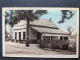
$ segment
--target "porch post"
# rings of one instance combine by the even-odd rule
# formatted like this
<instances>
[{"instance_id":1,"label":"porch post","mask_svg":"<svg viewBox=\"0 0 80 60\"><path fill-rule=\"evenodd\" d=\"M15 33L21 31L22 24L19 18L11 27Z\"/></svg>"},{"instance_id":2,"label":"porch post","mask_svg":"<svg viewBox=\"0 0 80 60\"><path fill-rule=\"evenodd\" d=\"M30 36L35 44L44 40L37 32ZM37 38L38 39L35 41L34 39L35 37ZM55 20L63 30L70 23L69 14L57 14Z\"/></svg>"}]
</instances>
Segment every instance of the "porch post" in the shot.
<instances>
[{"instance_id":1,"label":"porch post","mask_svg":"<svg viewBox=\"0 0 80 60\"><path fill-rule=\"evenodd\" d=\"M41 35L41 38L39 43L41 43L43 39L43 35Z\"/></svg>"},{"instance_id":2,"label":"porch post","mask_svg":"<svg viewBox=\"0 0 80 60\"><path fill-rule=\"evenodd\" d=\"M43 40L43 34L41 37L41 40Z\"/></svg>"},{"instance_id":3,"label":"porch post","mask_svg":"<svg viewBox=\"0 0 80 60\"><path fill-rule=\"evenodd\" d=\"M64 41L64 37L63 35L63 39Z\"/></svg>"},{"instance_id":4,"label":"porch post","mask_svg":"<svg viewBox=\"0 0 80 60\"><path fill-rule=\"evenodd\" d=\"M51 41L51 35L50 37L50 43Z\"/></svg>"},{"instance_id":5,"label":"porch post","mask_svg":"<svg viewBox=\"0 0 80 60\"><path fill-rule=\"evenodd\" d=\"M50 43L49 48L51 48L51 35L50 38Z\"/></svg>"},{"instance_id":6,"label":"porch post","mask_svg":"<svg viewBox=\"0 0 80 60\"><path fill-rule=\"evenodd\" d=\"M58 36L58 40L60 40L60 36Z\"/></svg>"}]
</instances>

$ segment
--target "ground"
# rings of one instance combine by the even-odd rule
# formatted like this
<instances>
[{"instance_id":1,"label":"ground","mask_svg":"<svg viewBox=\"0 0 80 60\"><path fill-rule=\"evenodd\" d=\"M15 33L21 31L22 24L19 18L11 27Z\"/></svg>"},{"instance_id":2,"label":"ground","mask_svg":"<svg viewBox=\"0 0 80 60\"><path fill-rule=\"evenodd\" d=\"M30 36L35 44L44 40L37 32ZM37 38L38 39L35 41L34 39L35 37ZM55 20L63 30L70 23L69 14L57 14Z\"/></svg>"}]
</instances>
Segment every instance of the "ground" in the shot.
<instances>
[{"instance_id":1,"label":"ground","mask_svg":"<svg viewBox=\"0 0 80 60\"><path fill-rule=\"evenodd\" d=\"M46 55L56 55L54 54L59 55L73 55L77 53L75 52L73 52L66 50L52 49L43 49L39 48L39 45L37 44L30 44L29 48L28 46L27 48L25 44L17 43L9 41L10 42L5 42L5 54L33 54Z\"/></svg>"}]
</instances>

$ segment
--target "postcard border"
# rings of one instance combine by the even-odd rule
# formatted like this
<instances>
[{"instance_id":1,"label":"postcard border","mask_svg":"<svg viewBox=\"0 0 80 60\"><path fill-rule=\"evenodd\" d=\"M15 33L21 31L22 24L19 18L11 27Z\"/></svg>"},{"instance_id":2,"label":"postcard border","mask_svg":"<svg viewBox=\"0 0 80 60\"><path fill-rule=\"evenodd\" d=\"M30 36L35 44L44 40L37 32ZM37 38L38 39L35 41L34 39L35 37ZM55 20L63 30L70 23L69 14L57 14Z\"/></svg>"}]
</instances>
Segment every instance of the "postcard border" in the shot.
<instances>
[{"instance_id":1,"label":"postcard border","mask_svg":"<svg viewBox=\"0 0 80 60\"><path fill-rule=\"evenodd\" d=\"M36 56L32 55L29 56L29 55L26 56L22 54L23 55L21 55L16 54L18 55L14 54L15 55L13 56L13 54L9 54L11 55L7 54L9 55L5 54L5 41L4 43L5 39L4 36L5 38L5 24L4 20L5 22L5 17L3 16L3 12L4 13L6 9L13 10L21 10L30 9L28 10L32 9L36 9L40 10L38 9L43 10L49 9L50 11L51 9L54 10L52 9L57 10L55 9L60 10L77 10L77 32L79 32L79 12L79 8L64 8L56 7L58 8L52 7L54 8L48 7L3 7L2 10L2 52L3 56L2 54L3 57L33 57L46 58L78 58L79 56L78 52L79 54L79 33L77 35L77 42L75 43L78 43L77 46L77 54L75 55L64 55L66 56L62 55L64 56L60 55L59 56L57 55L53 55L49 56L51 55L47 56L43 55L39 56L41 55L38 56L34 55ZM4 27L3 28L3 26L4 26Z\"/></svg>"}]
</instances>

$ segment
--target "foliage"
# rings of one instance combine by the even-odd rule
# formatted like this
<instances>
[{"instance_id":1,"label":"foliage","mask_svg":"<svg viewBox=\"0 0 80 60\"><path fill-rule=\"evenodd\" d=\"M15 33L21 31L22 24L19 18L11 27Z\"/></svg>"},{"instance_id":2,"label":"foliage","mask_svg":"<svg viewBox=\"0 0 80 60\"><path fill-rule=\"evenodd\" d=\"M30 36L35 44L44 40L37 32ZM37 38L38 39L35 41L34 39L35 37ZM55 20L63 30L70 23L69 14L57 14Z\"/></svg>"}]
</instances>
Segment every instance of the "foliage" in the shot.
<instances>
[{"instance_id":1,"label":"foliage","mask_svg":"<svg viewBox=\"0 0 80 60\"><path fill-rule=\"evenodd\" d=\"M30 44L37 44L37 40L30 40L30 42L29 40Z\"/></svg>"},{"instance_id":2,"label":"foliage","mask_svg":"<svg viewBox=\"0 0 80 60\"><path fill-rule=\"evenodd\" d=\"M66 19L67 20L68 20L73 17L74 13L73 11L69 10L61 10L62 15L62 19L57 23L61 24L59 23L64 23Z\"/></svg>"},{"instance_id":3,"label":"foliage","mask_svg":"<svg viewBox=\"0 0 80 60\"><path fill-rule=\"evenodd\" d=\"M32 21L41 17L42 15L47 14L47 10L35 10L37 11L31 10L9 10L10 12L9 14L6 10L5 13L5 22L8 23L10 22L10 25L13 26L15 25L13 24L15 24L21 20L27 20L27 18L31 19L29 20ZM74 13L72 10L61 10L62 15L62 19L57 23L61 24L59 23L64 23L66 19L67 20L68 20L73 17ZM8 17L9 17L9 18L8 19Z\"/></svg>"},{"instance_id":4,"label":"foliage","mask_svg":"<svg viewBox=\"0 0 80 60\"><path fill-rule=\"evenodd\" d=\"M42 15L47 14L47 10L34 10L36 11L32 10L10 10L9 9L10 13L5 12L6 16L5 14L5 21L6 19L5 23L7 24L8 22L13 28L14 24L16 24L20 22L20 20L26 20L27 22L27 31L26 29L27 33L26 35L27 37L26 36L27 43L26 44L29 43L29 25L30 21L38 20ZM74 15L72 11L68 10L61 10L62 14L62 19L58 22L60 23L64 23L65 21L64 22L65 19L70 20L68 19L72 18L73 14ZM69 17L68 15L69 12ZM30 44L28 44L28 45L29 45Z\"/></svg>"},{"instance_id":5,"label":"foliage","mask_svg":"<svg viewBox=\"0 0 80 60\"><path fill-rule=\"evenodd\" d=\"M5 24L9 23L13 18L15 16L15 12L13 10L9 10L9 12L5 11ZM9 13L10 12L10 13Z\"/></svg>"},{"instance_id":6,"label":"foliage","mask_svg":"<svg viewBox=\"0 0 80 60\"><path fill-rule=\"evenodd\" d=\"M35 10L37 11L29 10L10 10L10 14L7 14L5 11L6 15L5 17L7 18L9 16L10 17L9 21L10 19L9 23L13 28L14 24L16 24L22 20L26 20L27 22L27 28L26 33L27 31L26 36L26 46L29 46L29 25L30 21L38 20L42 15L47 14L47 10ZM6 18L6 20L7 20L7 19Z\"/></svg>"},{"instance_id":7,"label":"foliage","mask_svg":"<svg viewBox=\"0 0 80 60\"><path fill-rule=\"evenodd\" d=\"M9 24L13 27L15 23L16 25L19 21L20 23L20 19L21 20L33 21L39 19L42 15L47 14L47 10L35 10L37 11L31 10L9 10L10 12L11 13L5 12L6 15L5 16L7 22L5 23L9 22ZM6 18L9 17L9 19Z\"/></svg>"},{"instance_id":8,"label":"foliage","mask_svg":"<svg viewBox=\"0 0 80 60\"><path fill-rule=\"evenodd\" d=\"M70 43L71 46L69 46L68 50L74 52L76 52L76 42Z\"/></svg>"},{"instance_id":9,"label":"foliage","mask_svg":"<svg viewBox=\"0 0 80 60\"><path fill-rule=\"evenodd\" d=\"M67 27L67 30L69 33L71 35L73 31L72 27Z\"/></svg>"},{"instance_id":10,"label":"foliage","mask_svg":"<svg viewBox=\"0 0 80 60\"><path fill-rule=\"evenodd\" d=\"M46 42L42 40L40 44L39 44L41 48L46 48L59 49L68 49L68 47L69 41L67 40L53 40L48 44L44 43Z\"/></svg>"},{"instance_id":11,"label":"foliage","mask_svg":"<svg viewBox=\"0 0 80 60\"><path fill-rule=\"evenodd\" d=\"M48 48L49 47L48 44L45 44L42 39L39 44L39 47L42 48Z\"/></svg>"}]
</instances>

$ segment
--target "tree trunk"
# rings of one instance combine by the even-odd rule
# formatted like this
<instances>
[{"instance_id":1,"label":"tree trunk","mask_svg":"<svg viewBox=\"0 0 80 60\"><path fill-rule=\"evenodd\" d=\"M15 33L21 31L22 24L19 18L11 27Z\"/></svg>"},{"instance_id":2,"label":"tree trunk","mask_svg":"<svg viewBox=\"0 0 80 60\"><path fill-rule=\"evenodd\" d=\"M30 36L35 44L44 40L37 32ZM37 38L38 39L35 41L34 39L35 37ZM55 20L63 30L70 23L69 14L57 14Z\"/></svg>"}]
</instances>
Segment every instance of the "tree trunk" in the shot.
<instances>
[{"instance_id":1,"label":"tree trunk","mask_svg":"<svg viewBox=\"0 0 80 60\"><path fill-rule=\"evenodd\" d=\"M26 46L29 46L29 22L31 21L27 20L27 27L26 31L27 29L26 33L27 31L26 37L27 35L26 40Z\"/></svg>"}]
</instances>

